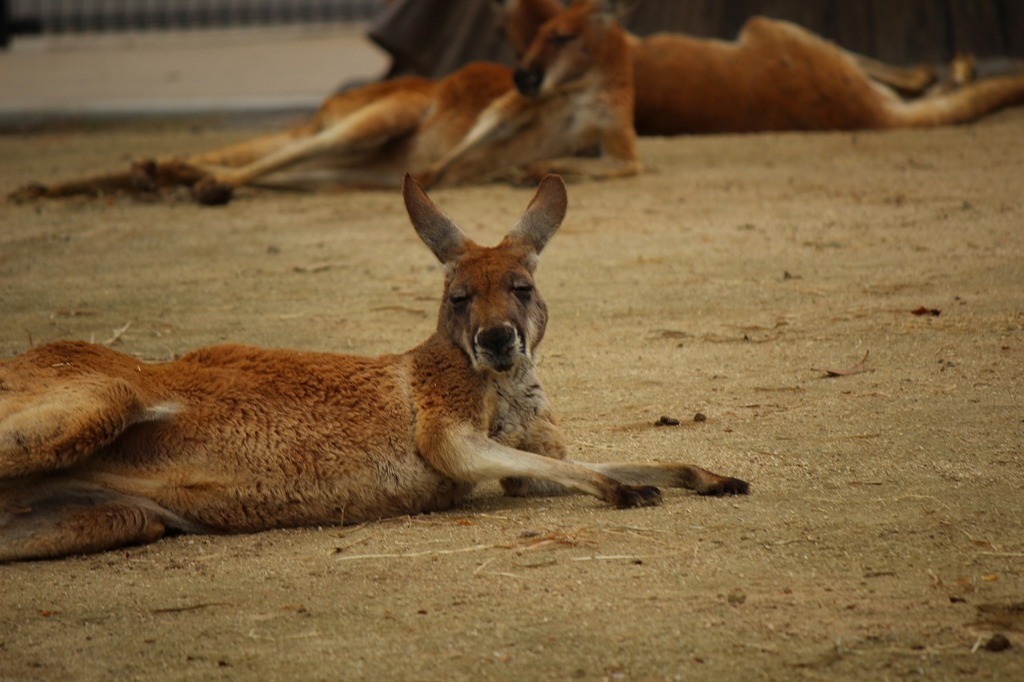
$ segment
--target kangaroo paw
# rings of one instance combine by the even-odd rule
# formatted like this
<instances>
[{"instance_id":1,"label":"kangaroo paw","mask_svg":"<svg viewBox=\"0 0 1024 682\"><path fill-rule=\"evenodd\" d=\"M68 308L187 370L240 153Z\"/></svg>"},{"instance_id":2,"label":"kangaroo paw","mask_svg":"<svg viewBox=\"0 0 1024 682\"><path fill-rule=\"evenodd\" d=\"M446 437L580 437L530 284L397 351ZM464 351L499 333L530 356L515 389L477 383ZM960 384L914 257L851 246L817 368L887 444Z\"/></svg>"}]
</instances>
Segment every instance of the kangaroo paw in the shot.
<instances>
[{"instance_id":1,"label":"kangaroo paw","mask_svg":"<svg viewBox=\"0 0 1024 682\"><path fill-rule=\"evenodd\" d=\"M750 484L740 479L728 477L721 477L723 478L719 481L709 485L704 489L698 491L698 494L706 496L745 495L749 494L750 490Z\"/></svg>"},{"instance_id":2,"label":"kangaroo paw","mask_svg":"<svg viewBox=\"0 0 1024 682\"><path fill-rule=\"evenodd\" d=\"M224 205L230 202L232 198L234 188L229 185L220 182L215 178L211 176L207 176L193 185L192 190L192 196L199 204L209 206Z\"/></svg>"},{"instance_id":3,"label":"kangaroo paw","mask_svg":"<svg viewBox=\"0 0 1024 682\"><path fill-rule=\"evenodd\" d=\"M33 182L18 188L7 195L7 200L16 203L25 203L48 195L48 187L42 184Z\"/></svg>"},{"instance_id":4,"label":"kangaroo paw","mask_svg":"<svg viewBox=\"0 0 1024 682\"><path fill-rule=\"evenodd\" d=\"M634 486L624 485L616 490L616 499L612 502L616 507L621 509L626 508L650 506L655 506L660 504L662 499L662 495L659 488L652 486Z\"/></svg>"}]
</instances>

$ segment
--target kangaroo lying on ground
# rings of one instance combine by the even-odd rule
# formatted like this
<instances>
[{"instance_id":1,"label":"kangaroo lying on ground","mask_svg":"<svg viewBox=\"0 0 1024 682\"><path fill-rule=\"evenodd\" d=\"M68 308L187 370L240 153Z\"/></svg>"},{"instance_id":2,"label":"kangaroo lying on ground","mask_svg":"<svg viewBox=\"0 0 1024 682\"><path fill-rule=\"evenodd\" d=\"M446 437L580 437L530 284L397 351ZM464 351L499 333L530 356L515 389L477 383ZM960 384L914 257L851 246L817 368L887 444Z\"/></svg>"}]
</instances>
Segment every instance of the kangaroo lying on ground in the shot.
<instances>
[{"instance_id":1,"label":"kangaroo lying on ground","mask_svg":"<svg viewBox=\"0 0 1024 682\"><path fill-rule=\"evenodd\" d=\"M405 354L371 358L225 345L202 349L166 364L148 364L98 345L69 341L46 345L0 363L0 561L61 556L154 541L168 532L247 532L280 527L361 521L449 508L467 497L477 482L499 479L509 495L548 494L568 489L593 495L618 508L658 504L661 486L689 488L705 495L747 494L748 483L685 464L588 464L571 461L536 373L534 355L546 329L547 308L532 279L540 253L563 219L567 204L564 185L556 175L545 178L518 224L497 247L479 247L433 204L416 182L406 175L403 197L415 230L446 269L436 333Z\"/></svg>"},{"instance_id":2,"label":"kangaroo lying on ground","mask_svg":"<svg viewBox=\"0 0 1024 682\"><path fill-rule=\"evenodd\" d=\"M1024 103L1024 74L996 77L926 93L935 76L928 68L902 69L851 53L793 23L756 16L749 19L733 42L662 33L643 38L627 35L634 68L635 126L640 135L661 135L788 130L842 130L932 126L969 122L1008 105ZM535 49L541 26L566 10L560 0L505 0L507 35L520 55ZM573 34L548 34L551 46L577 38ZM903 100L897 90L925 92L924 96L914 100Z\"/></svg>"},{"instance_id":3,"label":"kangaroo lying on ground","mask_svg":"<svg viewBox=\"0 0 1024 682\"><path fill-rule=\"evenodd\" d=\"M190 157L139 162L130 170L49 185L31 184L8 195L13 200L125 191L149 191L168 186L190 186L198 202L219 205L230 200L234 188L264 182L303 189L319 186L396 187L406 171L428 185L443 178L449 185L510 177L536 181L549 172L602 178L629 175L640 172L632 115L632 72L624 33L613 18L588 1L553 19L558 31L579 37L571 44L538 48L530 70L547 72L543 87L515 89L513 69L495 64L472 64L442 80L403 78L374 84L329 97L311 121L293 129ZM575 154L596 149L604 153L598 158L574 158Z\"/></svg>"}]
</instances>

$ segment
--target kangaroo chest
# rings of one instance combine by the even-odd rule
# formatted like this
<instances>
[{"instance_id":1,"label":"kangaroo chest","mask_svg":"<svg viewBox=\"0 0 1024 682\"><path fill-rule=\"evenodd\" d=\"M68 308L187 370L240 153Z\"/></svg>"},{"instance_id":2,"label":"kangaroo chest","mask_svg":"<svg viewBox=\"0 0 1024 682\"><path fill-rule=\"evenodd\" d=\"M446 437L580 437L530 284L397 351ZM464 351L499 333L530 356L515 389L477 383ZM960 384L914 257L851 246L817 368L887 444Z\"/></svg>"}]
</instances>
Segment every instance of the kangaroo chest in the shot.
<instances>
[{"instance_id":1,"label":"kangaroo chest","mask_svg":"<svg viewBox=\"0 0 1024 682\"><path fill-rule=\"evenodd\" d=\"M532 366L500 375L492 379L484 395L484 415L489 436L500 443L513 447L520 447L527 441L534 422L549 410L547 398Z\"/></svg>"}]
</instances>

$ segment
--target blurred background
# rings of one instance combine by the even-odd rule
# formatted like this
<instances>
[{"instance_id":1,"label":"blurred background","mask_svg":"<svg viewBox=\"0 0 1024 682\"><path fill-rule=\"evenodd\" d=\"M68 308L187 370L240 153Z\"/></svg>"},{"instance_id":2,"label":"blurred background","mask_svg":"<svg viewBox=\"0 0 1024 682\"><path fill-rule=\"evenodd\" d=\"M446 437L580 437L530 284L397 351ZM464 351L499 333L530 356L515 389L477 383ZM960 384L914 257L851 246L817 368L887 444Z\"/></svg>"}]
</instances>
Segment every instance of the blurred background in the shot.
<instances>
[{"instance_id":1,"label":"blurred background","mask_svg":"<svg viewBox=\"0 0 1024 682\"><path fill-rule=\"evenodd\" d=\"M0 0L0 123L31 124L50 120L212 112L309 111L335 89L401 73L441 76L474 59L513 63L514 57L502 34L500 4L495 0ZM657 31L679 31L706 37L733 38L749 15L760 14L794 21L854 51L896 64L943 63L960 50L983 58L1000 55L1024 57L1024 0L632 0L624 25L641 36Z\"/></svg>"}]
</instances>

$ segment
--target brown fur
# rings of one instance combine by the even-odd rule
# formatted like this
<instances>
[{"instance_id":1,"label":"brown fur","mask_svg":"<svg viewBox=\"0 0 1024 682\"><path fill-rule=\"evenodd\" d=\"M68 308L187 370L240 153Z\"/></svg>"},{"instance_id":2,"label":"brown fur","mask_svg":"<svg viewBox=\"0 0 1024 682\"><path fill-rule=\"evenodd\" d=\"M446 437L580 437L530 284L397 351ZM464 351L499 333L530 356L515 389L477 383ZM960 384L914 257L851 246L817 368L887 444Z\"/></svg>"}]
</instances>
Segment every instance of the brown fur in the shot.
<instances>
[{"instance_id":1,"label":"brown fur","mask_svg":"<svg viewBox=\"0 0 1024 682\"><path fill-rule=\"evenodd\" d=\"M514 154L518 144L529 143L543 149L556 148L563 135L577 141L575 153L599 150L597 157L563 156L533 163L528 174L532 177L551 173L602 178L632 175L641 171L633 124L633 82L630 52L624 32L612 16L590 0L582 0L540 27L514 75L518 92L497 101L491 110L478 118L475 126L446 154L421 175L422 179L433 182L464 168L468 160L495 149L495 144L503 140L502 154Z\"/></svg>"},{"instance_id":2,"label":"brown fur","mask_svg":"<svg viewBox=\"0 0 1024 682\"><path fill-rule=\"evenodd\" d=\"M543 91L526 96L515 89L512 69L497 64L471 64L445 79L403 78L375 84L329 97L311 120L297 128L190 157L139 162L130 171L94 176L47 186L34 184L11 193L12 200L124 191L150 191L168 186L187 185L202 204L219 204L229 201L235 188L256 183L304 188L321 186L396 187L405 171L429 185L441 179L453 185L499 178L538 180L550 171L601 178L639 172L632 121L632 83L624 32L614 21L606 21L588 1L559 19L562 24L572 21L581 41L562 50L544 52L547 66L572 61L572 71ZM572 157L597 147L604 155L581 164Z\"/></svg>"},{"instance_id":3,"label":"brown fur","mask_svg":"<svg viewBox=\"0 0 1024 682\"><path fill-rule=\"evenodd\" d=\"M588 493L618 507L657 504L660 485L689 488L704 494L746 494L748 484L685 464L587 464L570 462L533 359L547 324L547 308L532 279L540 252L561 223L566 209L565 189L559 177L545 178L518 225L495 247L481 247L467 238L407 175L403 195L414 229L446 268L436 334L406 353L372 358L227 345L201 349L170 363L148 364L98 345L72 341L49 344L0 363L0 561L61 556L156 540L170 530L190 532L246 532L279 527L352 522L449 508L465 498L477 482L501 479L508 495L540 494L567 489Z\"/></svg>"},{"instance_id":4,"label":"brown fur","mask_svg":"<svg viewBox=\"0 0 1024 682\"><path fill-rule=\"evenodd\" d=\"M634 70L635 125L641 135L772 131L777 130L846 130L945 125L972 121L1005 106L1024 102L1024 75L1002 76L937 91L910 102L899 97L898 91L921 91L935 79L927 68L901 69L848 52L795 24L757 16L750 19L733 42L662 33L643 38L629 36ZM557 0L505 0L509 38L520 53L528 52L541 25L554 19L565 7Z\"/></svg>"}]
</instances>

